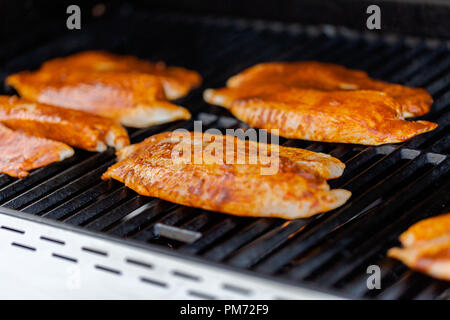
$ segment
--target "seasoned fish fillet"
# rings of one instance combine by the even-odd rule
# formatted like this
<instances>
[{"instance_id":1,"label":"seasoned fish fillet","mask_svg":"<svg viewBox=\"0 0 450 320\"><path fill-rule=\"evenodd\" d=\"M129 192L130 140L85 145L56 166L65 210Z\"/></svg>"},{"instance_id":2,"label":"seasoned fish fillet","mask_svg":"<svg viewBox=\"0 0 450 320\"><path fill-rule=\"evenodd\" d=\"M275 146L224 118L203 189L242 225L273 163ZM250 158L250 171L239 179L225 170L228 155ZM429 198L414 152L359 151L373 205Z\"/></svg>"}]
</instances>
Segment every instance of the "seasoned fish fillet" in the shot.
<instances>
[{"instance_id":1,"label":"seasoned fish fillet","mask_svg":"<svg viewBox=\"0 0 450 320\"><path fill-rule=\"evenodd\" d=\"M7 78L7 83L16 88L22 97L39 102L88 112L114 119L127 126L140 128L152 125L190 118L190 114L187 109L173 104L165 100L164 90L159 79L152 75L146 74L103 72L77 72L65 74L45 71L29 72L27 71L12 75Z\"/></svg>"},{"instance_id":2,"label":"seasoned fish fillet","mask_svg":"<svg viewBox=\"0 0 450 320\"><path fill-rule=\"evenodd\" d=\"M73 72L84 71L107 72L130 72L151 74L159 79L164 89L166 96L170 100L179 98L188 95L189 91L197 87L201 84L201 77L197 72L179 67L166 66L163 62L152 63L132 56L123 56L100 51L86 51L63 58L58 58L50 60L43 64L41 70L52 72Z\"/></svg>"},{"instance_id":3,"label":"seasoned fish fillet","mask_svg":"<svg viewBox=\"0 0 450 320\"><path fill-rule=\"evenodd\" d=\"M129 139L126 130L118 123L114 120L85 112L38 103L25 99L21 99L15 96L0 96L0 122L11 129L23 131L31 135L46 138L63 142L72 146L92 151L105 151L108 145L119 149L129 144Z\"/></svg>"},{"instance_id":4,"label":"seasoned fish fillet","mask_svg":"<svg viewBox=\"0 0 450 320\"><path fill-rule=\"evenodd\" d=\"M364 71L353 70L334 64L307 61L300 62L261 63L249 68L238 74L230 78L227 82L227 87L251 87L265 83L272 83L281 84L302 88L335 91L336 90L368 90L383 91L398 101L402 107L402 115L405 117L413 117L422 115L429 112L433 100L427 91L419 88L414 88L372 79Z\"/></svg>"},{"instance_id":5,"label":"seasoned fish fillet","mask_svg":"<svg viewBox=\"0 0 450 320\"><path fill-rule=\"evenodd\" d=\"M138 144L125 147L117 153L120 161L109 168L102 178L112 178L122 182L127 186L142 195L156 197L184 205L243 216L266 217L279 217L287 219L303 218L334 209L344 204L351 195L350 191L339 189L331 190L325 179L340 176L345 166L338 160L327 155L294 148L281 147L277 150L275 146L243 141L231 136L224 136L210 134L165 132L151 137Z\"/></svg>"},{"instance_id":6,"label":"seasoned fish fillet","mask_svg":"<svg viewBox=\"0 0 450 320\"><path fill-rule=\"evenodd\" d=\"M393 248L388 251L388 256L400 260L412 269L419 271L440 279L450 281L450 212L443 215L423 220L414 225L401 235L400 238L403 248Z\"/></svg>"},{"instance_id":7,"label":"seasoned fish fillet","mask_svg":"<svg viewBox=\"0 0 450 320\"><path fill-rule=\"evenodd\" d=\"M403 119L401 107L399 103L384 92L365 90L341 91L327 91L308 89L290 88L283 85L264 84L254 88L241 87L233 88L209 89L204 92L204 99L209 103L225 106L239 119L247 123L251 126L268 130L279 129L279 134L284 137L316 141L350 143L372 145L401 142L421 133L432 131L438 124L426 121L407 121Z\"/></svg>"},{"instance_id":8,"label":"seasoned fish fillet","mask_svg":"<svg viewBox=\"0 0 450 320\"><path fill-rule=\"evenodd\" d=\"M0 173L4 173L14 177L22 178L27 176L30 170L45 166L49 164L72 156L74 152L72 148L62 143L42 138L30 136L23 133L11 130L0 124Z\"/></svg>"}]
</instances>

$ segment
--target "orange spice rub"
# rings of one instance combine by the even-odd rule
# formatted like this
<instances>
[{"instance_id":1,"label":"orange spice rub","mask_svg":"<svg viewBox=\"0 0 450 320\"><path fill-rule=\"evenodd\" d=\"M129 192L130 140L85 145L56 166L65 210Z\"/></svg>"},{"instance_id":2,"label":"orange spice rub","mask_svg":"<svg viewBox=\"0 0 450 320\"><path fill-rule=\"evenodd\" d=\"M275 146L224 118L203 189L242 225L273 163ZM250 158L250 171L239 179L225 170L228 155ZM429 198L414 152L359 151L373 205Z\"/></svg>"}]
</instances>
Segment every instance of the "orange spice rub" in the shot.
<instances>
[{"instance_id":1,"label":"orange spice rub","mask_svg":"<svg viewBox=\"0 0 450 320\"><path fill-rule=\"evenodd\" d=\"M45 166L49 164L72 156L74 152L72 148L62 143L42 138L35 137L11 130L0 124L0 173L4 173L14 177L22 178L28 176L30 170Z\"/></svg>"},{"instance_id":2,"label":"orange spice rub","mask_svg":"<svg viewBox=\"0 0 450 320\"><path fill-rule=\"evenodd\" d=\"M349 69L339 65L312 61L305 61L303 62L286 62L262 63L251 67L230 78L227 82L227 87L233 88L240 87L252 87L263 84L284 84L292 87L314 89L330 91L341 90L372 90L384 92L399 102L402 108L402 114L405 118L419 116L428 113L433 100L429 93L423 89L419 88L414 88L378 80L372 79L363 71Z\"/></svg>"},{"instance_id":3,"label":"orange spice rub","mask_svg":"<svg viewBox=\"0 0 450 320\"><path fill-rule=\"evenodd\" d=\"M149 74L140 74L107 72L76 72L64 74L48 71L42 71L30 72L26 71L11 75L7 79L7 83L16 88L22 97L39 102L83 111L114 119L124 125L137 128L183 119L189 119L191 116L188 110L184 108L171 103L166 100L164 90L158 78Z\"/></svg>"},{"instance_id":4,"label":"orange spice rub","mask_svg":"<svg viewBox=\"0 0 450 320\"><path fill-rule=\"evenodd\" d=\"M393 248L388 251L388 256L397 259L401 261L411 268L418 271L440 279L450 281L450 213L426 219L419 222L412 226L400 236L400 241L404 248Z\"/></svg>"},{"instance_id":5,"label":"orange spice rub","mask_svg":"<svg viewBox=\"0 0 450 320\"><path fill-rule=\"evenodd\" d=\"M259 84L261 85L214 89L209 89L204 92L204 99L209 103L226 107L233 115L253 127L265 129L269 131L278 130L282 137L317 141L364 144L373 145L401 142L409 139L416 135L436 129L437 124L426 121L405 121L402 115L402 108L398 101L383 92L368 90L338 91L326 91L311 89L305 89L276 84Z\"/></svg>"},{"instance_id":6,"label":"orange spice rub","mask_svg":"<svg viewBox=\"0 0 450 320\"><path fill-rule=\"evenodd\" d=\"M81 111L47 105L14 96L0 96L0 122L11 129L23 131L31 135L46 138L63 142L72 146L92 151L105 151L108 145L119 149L129 144L129 139L126 130L118 123L114 120L89 113Z\"/></svg>"},{"instance_id":7,"label":"orange spice rub","mask_svg":"<svg viewBox=\"0 0 450 320\"><path fill-rule=\"evenodd\" d=\"M263 217L278 217L286 219L304 218L339 207L347 201L352 193L342 189L331 189L325 180L341 176L344 166L340 161L328 155L295 148L280 147L269 155L263 156L255 163L237 163L234 156L242 154L248 155L255 151L268 146L254 142L248 143L234 137L206 134L200 134L200 142L196 140L193 133L186 132L181 136L174 132L166 132L148 138L141 143L124 148L117 152L119 162L110 167L102 178L107 179L112 178L122 182L127 186L142 195L156 197L179 204L242 216ZM213 141L216 146L222 146L224 154L212 152L211 147ZM173 158L180 150L187 150L187 157ZM201 161L195 163L196 153L202 153ZM276 171L269 170L276 163ZM231 145L224 142L231 138ZM222 156L230 153L233 157ZM267 174L262 173L267 170Z\"/></svg>"}]
</instances>

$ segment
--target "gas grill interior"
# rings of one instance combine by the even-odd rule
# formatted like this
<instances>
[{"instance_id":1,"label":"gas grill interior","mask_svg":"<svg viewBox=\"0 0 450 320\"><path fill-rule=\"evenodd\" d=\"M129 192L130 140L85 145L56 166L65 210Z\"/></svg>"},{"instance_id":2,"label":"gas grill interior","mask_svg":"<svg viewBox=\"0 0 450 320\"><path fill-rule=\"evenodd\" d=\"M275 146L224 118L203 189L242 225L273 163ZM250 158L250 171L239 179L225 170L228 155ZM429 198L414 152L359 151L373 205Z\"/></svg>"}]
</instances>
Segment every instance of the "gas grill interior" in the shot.
<instances>
[{"instance_id":1,"label":"gas grill interior","mask_svg":"<svg viewBox=\"0 0 450 320\"><path fill-rule=\"evenodd\" d=\"M199 71L204 78L203 86L177 102L190 109L194 116L192 120L129 131L133 144L159 132L180 128L193 129L193 120L203 120L203 129L248 128L224 109L208 105L202 99L203 89L223 86L228 77L256 63L267 61L314 60L341 64L350 68L366 70L372 77L412 86L423 87L431 93L435 101L431 113L422 118L440 124L436 130L416 137L406 143L374 147L280 139L280 144L331 154L346 163L346 169L342 177L330 181L333 188L343 187L354 193L348 203L334 211L311 218L289 221L278 219L237 217L178 205L152 198L140 196L116 181L101 181L100 176L115 160L113 149L98 154L77 150L73 158L33 171L28 178L18 180L0 174L0 207L9 208L93 231L104 236L125 239L130 245L145 244L149 250L157 246L182 257L191 256L277 280L283 279L299 286L309 284L353 298L396 299L449 298L449 284L412 271L399 262L386 257L387 249L398 244L397 237L408 227L419 220L449 211L450 181L449 177L450 55L448 44L441 42L412 41L401 38L379 36L367 38L362 35L331 28L311 27L247 20L238 20L164 13L127 11L93 23L80 30L44 39L39 38L39 29L33 30L37 38L28 45L19 38L0 54L0 74L4 80L9 73L36 68L47 59L90 49L100 49L190 68ZM381 266L382 290L367 290L367 268L371 265ZM2 93L14 94L12 88L2 87Z\"/></svg>"}]
</instances>

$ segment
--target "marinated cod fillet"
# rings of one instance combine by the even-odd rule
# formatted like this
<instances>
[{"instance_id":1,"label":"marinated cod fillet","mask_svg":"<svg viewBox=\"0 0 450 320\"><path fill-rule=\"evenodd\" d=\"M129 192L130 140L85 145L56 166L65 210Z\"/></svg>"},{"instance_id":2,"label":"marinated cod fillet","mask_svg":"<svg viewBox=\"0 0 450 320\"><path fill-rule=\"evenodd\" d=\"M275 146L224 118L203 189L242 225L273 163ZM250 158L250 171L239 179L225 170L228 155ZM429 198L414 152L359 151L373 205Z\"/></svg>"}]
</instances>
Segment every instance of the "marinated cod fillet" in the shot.
<instances>
[{"instance_id":1,"label":"marinated cod fillet","mask_svg":"<svg viewBox=\"0 0 450 320\"><path fill-rule=\"evenodd\" d=\"M402 107L402 113L403 117L413 117L422 115L429 112L433 100L427 91L419 88L414 88L372 79L365 72L361 71L348 69L342 66L333 64L314 62L294 62L272 63L264 63L253 66L230 78L227 82L227 87L253 87L264 83L269 84L269 83L284 84L292 87L333 91L338 90L368 90L383 91L398 101Z\"/></svg>"},{"instance_id":2,"label":"marinated cod fillet","mask_svg":"<svg viewBox=\"0 0 450 320\"><path fill-rule=\"evenodd\" d=\"M190 119L190 114L187 109L173 104L165 100L164 90L160 82L155 76L147 74L91 72L77 72L65 74L60 74L56 72L39 71L35 72L23 72L7 77L7 83L16 88L22 97L39 102L88 112L114 119L126 126L139 128L184 119Z\"/></svg>"},{"instance_id":3,"label":"marinated cod fillet","mask_svg":"<svg viewBox=\"0 0 450 320\"><path fill-rule=\"evenodd\" d=\"M0 173L4 173L13 177L23 178L28 175L30 170L45 166L49 164L72 156L74 152L72 148L62 143L42 138L30 136L22 133L11 130L0 124Z\"/></svg>"},{"instance_id":4,"label":"marinated cod fillet","mask_svg":"<svg viewBox=\"0 0 450 320\"><path fill-rule=\"evenodd\" d=\"M44 63L41 69L50 72L73 72L84 71L107 72L129 72L150 74L159 79L164 89L167 98L171 100L185 96L193 89L197 87L201 84L201 77L197 72L179 67L166 66L163 62L152 63L132 56L122 56L100 51L86 51L63 58L56 58Z\"/></svg>"},{"instance_id":5,"label":"marinated cod fillet","mask_svg":"<svg viewBox=\"0 0 450 320\"><path fill-rule=\"evenodd\" d=\"M318 141L362 144L369 145L402 142L416 135L433 130L438 124L426 121L407 121L402 118L402 108L399 103L384 92L365 90L343 91L325 91L309 89L290 88L282 85L265 84L254 88L241 87L233 88L209 89L205 91L204 98L207 102L227 107L233 115L253 127L265 129L269 131L277 129L282 137Z\"/></svg>"},{"instance_id":6,"label":"marinated cod fillet","mask_svg":"<svg viewBox=\"0 0 450 320\"><path fill-rule=\"evenodd\" d=\"M338 160L330 156L299 149L273 146L240 140L235 137L196 133L167 132L150 137L138 144L125 147L117 153L119 162L109 168L102 178L112 178L122 182L127 186L142 195L156 197L179 204L243 216L266 217L278 217L288 219L303 218L334 209L344 204L351 195L350 191L339 189L331 190L325 179L340 176L345 166Z\"/></svg>"},{"instance_id":7,"label":"marinated cod fillet","mask_svg":"<svg viewBox=\"0 0 450 320\"><path fill-rule=\"evenodd\" d=\"M437 278L444 280L450 281L450 213L448 213L437 217L429 218L419 222L411 227L405 232L399 238L404 248L393 248L388 251L388 256L395 258L401 261L411 268Z\"/></svg>"},{"instance_id":8,"label":"marinated cod fillet","mask_svg":"<svg viewBox=\"0 0 450 320\"><path fill-rule=\"evenodd\" d=\"M115 121L111 119L95 115L85 112L38 103L12 96L0 96L0 122L11 129L23 131L30 135L46 138L63 142L72 146L92 151L105 151L108 145L119 149L129 144L129 139L126 130Z\"/></svg>"}]
</instances>

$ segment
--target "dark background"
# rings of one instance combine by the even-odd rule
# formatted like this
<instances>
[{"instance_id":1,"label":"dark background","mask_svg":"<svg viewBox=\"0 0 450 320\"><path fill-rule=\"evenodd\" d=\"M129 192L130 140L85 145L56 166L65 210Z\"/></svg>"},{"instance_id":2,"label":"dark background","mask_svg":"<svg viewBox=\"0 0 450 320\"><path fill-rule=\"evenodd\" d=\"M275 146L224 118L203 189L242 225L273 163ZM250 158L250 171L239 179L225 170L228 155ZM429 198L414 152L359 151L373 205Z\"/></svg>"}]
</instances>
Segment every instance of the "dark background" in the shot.
<instances>
[{"instance_id":1,"label":"dark background","mask_svg":"<svg viewBox=\"0 0 450 320\"><path fill-rule=\"evenodd\" d=\"M382 30L370 32L387 33L391 32L420 37L428 37L446 39L450 39L450 0L297 0L282 0L272 1L250 0L223 0L219 1L197 0L165 0L141 1L85 1L75 0L69 1L29 0L1 0L0 5L0 40L10 40L19 35L23 36L28 33L32 34L38 26L52 34L69 31L65 28L66 9L69 4L77 4L81 7L83 24L93 20L125 10L168 11L176 11L185 13L217 15L222 16L256 18L294 22L305 24L329 24L343 26L360 31L368 31L365 26L367 16L366 9L370 4L378 4L381 9ZM92 13L92 8L99 4L103 4L106 9L104 13L96 17Z\"/></svg>"}]
</instances>

